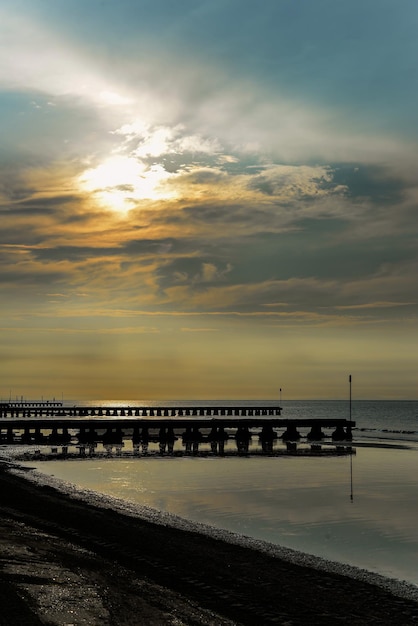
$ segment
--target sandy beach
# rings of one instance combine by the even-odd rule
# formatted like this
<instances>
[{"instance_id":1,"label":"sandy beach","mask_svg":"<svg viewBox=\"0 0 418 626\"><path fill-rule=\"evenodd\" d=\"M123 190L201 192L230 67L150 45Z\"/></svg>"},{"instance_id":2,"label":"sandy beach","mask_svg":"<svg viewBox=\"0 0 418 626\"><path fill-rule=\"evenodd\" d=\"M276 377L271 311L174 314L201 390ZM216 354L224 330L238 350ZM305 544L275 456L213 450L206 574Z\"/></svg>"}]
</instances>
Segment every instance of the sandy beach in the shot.
<instances>
[{"instance_id":1,"label":"sandy beach","mask_svg":"<svg viewBox=\"0 0 418 626\"><path fill-rule=\"evenodd\" d=\"M0 590L2 601L0 624L100 625L145 624L149 625L298 624L418 624L418 603L412 598L404 597L367 581L298 564L253 548L224 541L207 535L133 517L75 499L49 486L37 485L14 473L5 463L0 469L0 485L2 497L0 538L2 565Z\"/></svg>"}]
</instances>

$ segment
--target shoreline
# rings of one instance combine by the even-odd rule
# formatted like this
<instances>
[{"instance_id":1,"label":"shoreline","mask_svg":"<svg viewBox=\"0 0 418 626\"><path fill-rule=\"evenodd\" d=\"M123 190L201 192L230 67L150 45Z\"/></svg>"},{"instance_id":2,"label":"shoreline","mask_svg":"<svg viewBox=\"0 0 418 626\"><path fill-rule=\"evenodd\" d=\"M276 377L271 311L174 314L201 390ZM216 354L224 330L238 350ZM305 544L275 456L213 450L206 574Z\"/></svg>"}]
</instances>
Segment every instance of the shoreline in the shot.
<instances>
[{"instance_id":1,"label":"shoreline","mask_svg":"<svg viewBox=\"0 0 418 626\"><path fill-rule=\"evenodd\" d=\"M270 544L181 519L173 515L133 505L131 510L115 499L67 485L67 492L59 480L51 487L50 478L10 463L1 462L0 481L3 497L1 520L3 551L16 540L12 533L19 527L21 545L33 544L33 537L41 533L43 548L50 546L48 564L58 559L58 572L63 570L73 554L73 573L87 557L94 562L97 582L94 591L82 581L74 582L72 594L80 597L88 589L90 594L86 606L95 606L99 621L75 619L59 622L60 617L48 618L50 624L137 624L273 624L290 622L294 624L376 623L383 624L409 624L418 619L418 589L412 585ZM111 607L106 606L105 596L110 594L119 608L127 586L138 590L124 600L125 617L117 616ZM22 606L32 606L33 616L42 619L42 607L35 594L30 600L18 583L14 590L27 598ZM134 621L139 602L148 617L145 621ZM63 541L68 544L63 559L58 547ZM106 571L119 572L116 580L109 580ZM57 590L53 578L44 587ZM65 613L65 603L61 598L61 614ZM13 557L7 565L13 569Z\"/></svg>"},{"instance_id":2,"label":"shoreline","mask_svg":"<svg viewBox=\"0 0 418 626\"><path fill-rule=\"evenodd\" d=\"M412 600L418 603L418 586L404 580L393 578L352 565L335 561L252 537L206 524L185 519L173 513L163 511L147 506L129 502L122 499L77 486L51 475L47 475L34 468L22 467L18 463L9 468L13 474L23 477L39 487L52 487L69 497L99 508L108 509L130 517L145 520L158 525L200 534L228 543L255 550L297 565L306 566L316 570L345 576L363 581L382 588L397 596Z\"/></svg>"}]
</instances>

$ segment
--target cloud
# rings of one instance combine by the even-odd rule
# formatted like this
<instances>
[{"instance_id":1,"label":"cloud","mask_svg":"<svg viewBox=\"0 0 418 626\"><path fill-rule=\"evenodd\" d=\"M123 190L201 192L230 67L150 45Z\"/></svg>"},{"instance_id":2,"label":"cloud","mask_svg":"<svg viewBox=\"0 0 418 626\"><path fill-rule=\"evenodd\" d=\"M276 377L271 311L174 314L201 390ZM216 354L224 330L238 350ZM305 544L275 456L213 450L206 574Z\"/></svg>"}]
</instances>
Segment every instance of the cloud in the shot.
<instances>
[{"instance_id":1,"label":"cloud","mask_svg":"<svg viewBox=\"0 0 418 626\"><path fill-rule=\"evenodd\" d=\"M0 12L0 59L0 85L7 90L30 90L36 93L43 93L55 96L76 96L94 103L98 106L102 104L115 106L129 102L129 98L116 93L105 77L100 75L98 68L61 33L53 32L46 21L40 19L35 16L4 8Z\"/></svg>"},{"instance_id":2,"label":"cloud","mask_svg":"<svg viewBox=\"0 0 418 626\"><path fill-rule=\"evenodd\" d=\"M222 147L217 139L213 139L196 134L187 134L187 128L183 125L179 125L171 127L165 126L152 126L139 119L127 124L123 125L111 133L124 137L128 145L132 146L136 145L132 153L135 156L142 158L157 157L162 155L183 154L183 153L216 154L222 152Z\"/></svg>"},{"instance_id":3,"label":"cloud","mask_svg":"<svg viewBox=\"0 0 418 626\"><path fill-rule=\"evenodd\" d=\"M407 306L416 305L416 302L410 301L412 302L397 302L387 301L385 302L370 302L362 304L346 305L335 306L334 308L343 310L356 309L378 309L385 308L402 307Z\"/></svg>"},{"instance_id":4,"label":"cloud","mask_svg":"<svg viewBox=\"0 0 418 626\"><path fill-rule=\"evenodd\" d=\"M181 328L181 332L190 333L206 333L219 332L219 329L215 328L203 328L187 327L183 327L185 328Z\"/></svg>"},{"instance_id":5,"label":"cloud","mask_svg":"<svg viewBox=\"0 0 418 626\"><path fill-rule=\"evenodd\" d=\"M362 175L361 193L350 191L351 179L348 173L342 181L339 167L267 165L230 172L226 163L225 168L188 168L174 176L179 197L163 204L152 202L139 205L126 220L115 214L89 210L82 196L47 193L43 196L35 191L37 181L47 180L50 171L28 175L27 197L4 207L1 236L4 280L11 286L13 282L41 285L47 275L52 287L61 291L61 283L66 279L70 289L86 289L101 300L103 290L134 305L142 299L148 306L183 307L187 310L260 311L273 303L284 303L293 311L315 308L389 301L409 302L407 294L413 279L415 254L412 238L383 239L383 222L388 235L391 223L400 222L405 195L401 184L413 190L408 181L396 181L396 198L400 198L399 210L393 216L390 204L372 210L374 186L385 170L372 170L369 196L365 169ZM364 289L358 280L364 276Z\"/></svg>"},{"instance_id":6,"label":"cloud","mask_svg":"<svg viewBox=\"0 0 418 626\"><path fill-rule=\"evenodd\" d=\"M107 135L107 143L102 143L102 148L111 144L110 133L123 140L136 140L136 156L146 158L166 153L247 154L269 154L274 160L289 163L315 161L323 163L349 161L386 163L398 159L405 162L416 150L416 144L374 131L368 132L366 126L359 131L359 119L347 117L346 111L292 94L287 90L274 89L260 81L255 74L233 76L228 66L221 67L181 53L179 48L148 57L146 61L126 61L119 67L102 65L101 59L85 46L76 45L69 35L51 31L46 21L2 9L3 41L0 70L0 83L7 89L23 89L58 97L72 97L74 116L78 107L92 107L101 121L103 135ZM93 143L99 145L105 138L96 135ZM171 79L175 67L176 81ZM83 127L81 116L76 115ZM119 149L124 150L123 142Z\"/></svg>"}]
</instances>

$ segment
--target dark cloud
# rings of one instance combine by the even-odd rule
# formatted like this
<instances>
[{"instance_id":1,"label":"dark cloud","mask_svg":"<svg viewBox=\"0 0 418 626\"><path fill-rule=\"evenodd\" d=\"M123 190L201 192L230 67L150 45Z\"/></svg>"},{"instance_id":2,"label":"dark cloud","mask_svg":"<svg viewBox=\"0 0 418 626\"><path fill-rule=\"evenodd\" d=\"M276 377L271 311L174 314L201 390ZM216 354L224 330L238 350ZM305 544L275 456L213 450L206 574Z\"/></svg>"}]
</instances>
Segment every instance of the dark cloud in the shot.
<instances>
[{"instance_id":1,"label":"dark cloud","mask_svg":"<svg viewBox=\"0 0 418 626\"><path fill-rule=\"evenodd\" d=\"M185 221L198 222L204 222L208 224L223 223L227 224L237 222L241 223L247 219L252 220L252 218L248 213L248 207L240 204L231 204L221 205L218 203L209 204L207 203L203 203L192 206L186 206L182 208L182 217ZM218 234L222 236L222 232Z\"/></svg>"},{"instance_id":2,"label":"dark cloud","mask_svg":"<svg viewBox=\"0 0 418 626\"><path fill-rule=\"evenodd\" d=\"M7 290L9 287L17 304L21 300L25 302L25 306L29 306L28 300L35 296L35 298L42 297L42 293L48 291L50 285L58 283L64 283L69 276L69 272L51 268L39 270L34 269L29 272L27 267L22 268L17 262L15 265L0 269L0 282ZM19 292L24 285L24 291Z\"/></svg>"},{"instance_id":3,"label":"dark cloud","mask_svg":"<svg viewBox=\"0 0 418 626\"><path fill-rule=\"evenodd\" d=\"M196 254L196 256L190 257L177 257L168 261L163 265L159 267L156 273L160 287L164 289L174 285L186 285L196 289L206 289L218 284L221 280L224 284L229 284L228 276L230 272L230 266L215 255L208 255Z\"/></svg>"},{"instance_id":4,"label":"dark cloud","mask_svg":"<svg viewBox=\"0 0 418 626\"><path fill-rule=\"evenodd\" d=\"M178 251L180 247L180 242L171 238L163 238L155 240L147 239L137 239L124 242L120 250L120 253L126 256L130 256L134 257L146 255L163 255L169 252Z\"/></svg>"},{"instance_id":5,"label":"dark cloud","mask_svg":"<svg viewBox=\"0 0 418 626\"><path fill-rule=\"evenodd\" d=\"M2 163L0 155L0 192L3 197L0 202L0 210L9 209L13 204L31 196L35 191L34 187L27 184L23 176L24 166L21 162L14 163L12 158L8 163Z\"/></svg>"},{"instance_id":6,"label":"dark cloud","mask_svg":"<svg viewBox=\"0 0 418 626\"><path fill-rule=\"evenodd\" d=\"M275 230L277 227L277 222L275 208L271 207L256 206L253 202L250 203L236 204L228 202L223 205L214 202L213 204L206 203L186 206L182 208L181 215L176 217L176 221L180 221L191 224L207 224L208 227L218 225L220 229L217 234L220 239L224 238L237 237L239 233L232 231L228 227L238 226L242 229L260 226L264 229L271 225ZM168 214L167 220L169 223L171 218ZM212 232L208 234L212 237Z\"/></svg>"},{"instance_id":7,"label":"dark cloud","mask_svg":"<svg viewBox=\"0 0 418 626\"><path fill-rule=\"evenodd\" d=\"M409 185L404 178L394 175L389 168L376 165L349 164L345 165L332 166L332 179L328 181L321 179L317 181L320 188L324 189L331 190L340 185L345 187L347 197L357 201L366 199L374 204L380 205L384 204L388 204L392 205L401 202L405 196L405 192Z\"/></svg>"},{"instance_id":8,"label":"dark cloud","mask_svg":"<svg viewBox=\"0 0 418 626\"><path fill-rule=\"evenodd\" d=\"M56 207L80 201L80 196L76 195L69 195L57 195L45 198L31 198L23 200L15 204L16 209L29 212L32 210L51 210Z\"/></svg>"},{"instance_id":9,"label":"dark cloud","mask_svg":"<svg viewBox=\"0 0 418 626\"><path fill-rule=\"evenodd\" d=\"M203 169L199 169L183 176L184 181L190 184L215 184L219 182L224 178L224 174L219 171L207 168Z\"/></svg>"},{"instance_id":10,"label":"dark cloud","mask_svg":"<svg viewBox=\"0 0 418 626\"><path fill-rule=\"evenodd\" d=\"M285 281L298 278L303 279L315 278L320 281L337 281L343 283L369 277L379 272L384 263L396 266L415 259L416 253L413 247L401 242L392 242L389 236L371 240L366 239L346 240L344 236L346 225L345 220L319 219L305 219L299 223L297 231L280 234L266 232L229 240L223 244L219 240L215 243L201 241L191 257L174 256L159 267L157 272L158 282L163 289L168 288L172 284L185 284L198 289L208 287L204 282L198 280L204 264L212 264L217 268L224 268L228 265L232 269L222 277L224 283L230 285L253 285L269 281ZM301 298L309 299L307 293L302 293Z\"/></svg>"},{"instance_id":11,"label":"dark cloud","mask_svg":"<svg viewBox=\"0 0 418 626\"><path fill-rule=\"evenodd\" d=\"M15 246L19 248L31 247L42 244L44 241L44 236L40 234L36 229L36 231L27 227L23 229L17 224L15 225L5 225L0 231L0 246Z\"/></svg>"},{"instance_id":12,"label":"dark cloud","mask_svg":"<svg viewBox=\"0 0 418 626\"><path fill-rule=\"evenodd\" d=\"M69 246L46 247L34 248L31 252L33 258L44 263L67 261L76 263L90 259L120 256L120 249L116 247Z\"/></svg>"},{"instance_id":13,"label":"dark cloud","mask_svg":"<svg viewBox=\"0 0 418 626\"><path fill-rule=\"evenodd\" d=\"M277 193L277 185L273 180L269 179L264 176L260 175L253 179L251 181L248 186L251 189L257 190L266 195L272 196Z\"/></svg>"},{"instance_id":14,"label":"dark cloud","mask_svg":"<svg viewBox=\"0 0 418 626\"><path fill-rule=\"evenodd\" d=\"M24 198L16 198L11 204L0 206L0 212L10 217L14 217L17 219L24 217L48 215L61 214L61 207L73 204L80 201L80 196L68 195L56 196L45 198L29 198L26 193ZM78 219L82 218L86 219L86 216L79 216L72 215L72 218Z\"/></svg>"},{"instance_id":15,"label":"dark cloud","mask_svg":"<svg viewBox=\"0 0 418 626\"><path fill-rule=\"evenodd\" d=\"M186 239L160 238L162 239L135 239L121 242L121 246L91 246L63 245L34 248L30 251L33 258L42 262L54 262L67 261L77 263L81 261L85 261L97 259L123 259L125 263L130 260L134 263L142 258L155 257L156 262L160 257L162 258L187 253L192 253L196 248L196 243Z\"/></svg>"},{"instance_id":16,"label":"dark cloud","mask_svg":"<svg viewBox=\"0 0 418 626\"><path fill-rule=\"evenodd\" d=\"M157 159L155 156L143 157L140 159L150 167L156 163L161 164L167 172L172 173L184 172L184 176L187 177L188 182L194 183L203 182L215 182L222 173L207 169L216 167L220 168L219 159L219 155L212 155L205 152L190 152L186 150L182 150L177 153L173 152L159 155ZM206 178L204 172L190 173L186 170L191 167L196 168L205 168L207 176ZM223 164L221 170L227 171ZM139 141L135 140L134 149Z\"/></svg>"}]
</instances>

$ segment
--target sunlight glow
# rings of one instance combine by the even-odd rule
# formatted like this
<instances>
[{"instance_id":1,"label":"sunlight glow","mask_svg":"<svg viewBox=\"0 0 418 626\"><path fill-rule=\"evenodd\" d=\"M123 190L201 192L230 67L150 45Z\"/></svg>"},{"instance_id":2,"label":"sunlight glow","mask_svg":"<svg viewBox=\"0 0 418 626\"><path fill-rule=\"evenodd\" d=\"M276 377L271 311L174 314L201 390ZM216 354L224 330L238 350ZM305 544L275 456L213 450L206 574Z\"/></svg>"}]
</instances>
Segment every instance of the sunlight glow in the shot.
<instances>
[{"instance_id":1,"label":"sunlight glow","mask_svg":"<svg viewBox=\"0 0 418 626\"><path fill-rule=\"evenodd\" d=\"M87 170L79 177L78 182L83 191L93 194L97 201L104 206L118 212L125 212L135 207L138 201L147 199L154 200L172 199L177 195L174 189L166 183L175 176L164 170L162 166L155 164L149 167L132 157L116 156L108 159L96 167Z\"/></svg>"},{"instance_id":2,"label":"sunlight glow","mask_svg":"<svg viewBox=\"0 0 418 626\"><path fill-rule=\"evenodd\" d=\"M102 90L99 95L100 100L105 104L110 105L117 105L115 106L130 104L131 100L113 91Z\"/></svg>"}]
</instances>

